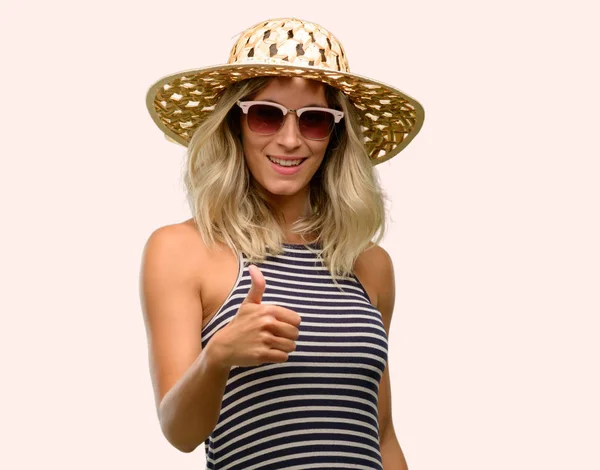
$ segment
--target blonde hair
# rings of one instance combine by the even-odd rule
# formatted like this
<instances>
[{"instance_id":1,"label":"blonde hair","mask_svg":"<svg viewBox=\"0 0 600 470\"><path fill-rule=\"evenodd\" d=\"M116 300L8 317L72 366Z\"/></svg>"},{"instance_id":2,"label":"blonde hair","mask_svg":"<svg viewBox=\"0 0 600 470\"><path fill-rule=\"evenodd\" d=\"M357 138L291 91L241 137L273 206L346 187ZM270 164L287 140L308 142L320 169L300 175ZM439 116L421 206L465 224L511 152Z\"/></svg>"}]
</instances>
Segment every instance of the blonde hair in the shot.
<instances>
[{"instance_id":1,"label":"blonde hair","mask_svg":"<svg viewBox=\"0 0 600 470\"><path fill-rule=\"evenodd\" d=\"M282 228L283 217L268 201L266 192L253 178L245 162L240 134L238 101L256 94L267 85L272 77L261 77L238 82L225 89L214 109L193 134L188 149L184 183L189 204L199 231L205 243L210 246L217 242L224 243L236 253L240 249L251 263L263 262L266 256L283 253L284 234ZM311 180L305 215L292 224L292 231L305 240L314 233L321 250L319 256L330 271L336 284L336 277L352 277L354 264L359 255L373 243L379 243L385 233L385 197L365 148L360 124L354 106L341 91L327 85L326 93L329 106L340 108L345 113L344 118L333 133L322 164Z\"/></svg>"}]
</instances>

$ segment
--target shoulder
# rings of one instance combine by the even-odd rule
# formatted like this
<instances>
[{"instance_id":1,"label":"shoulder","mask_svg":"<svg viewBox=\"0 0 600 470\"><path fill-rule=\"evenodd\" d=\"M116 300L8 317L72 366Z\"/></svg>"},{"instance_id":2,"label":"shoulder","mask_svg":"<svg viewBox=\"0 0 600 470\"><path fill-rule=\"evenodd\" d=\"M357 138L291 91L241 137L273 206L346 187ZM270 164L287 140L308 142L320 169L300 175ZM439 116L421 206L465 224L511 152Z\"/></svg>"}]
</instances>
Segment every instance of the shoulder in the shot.
<instances>
[{"instance_id":1,"label":"shoulder","mask_svg":"<svg viewBox=\"0 0 600 470\"><path fill-rule=\"evenodd\" d=\"M393 262L388 252L384 248L377 244L370 242L368 248L363 251L359 256L357 260L358 265L369 272L369 276L378 282L380 282L390 278L393 274Z\"/></svg>"},{"instance_id":2,"label":"shoulder","mask_svg":"<svg viewBox=\"0 0 600 470\"><path fill-rule=\"evenodd\" d=\"M379 245L371 242L368 247L358 257L355 264L355 273L360 276L362 284L368 284L373 292L376 292L376 298L373 303L382 313L390 309L390 304L393 305L395 294L395 283L393 262L391 257L387 251Z\"/></svg>"},{"instance_id":3,"label":"shoulder","mask_svg":"<svg viewBox=\"0 0 600 470\"><path fill-rule=\"evenodd\" d=\"M370 242L368 248L362 253L366 253L369 257L369 260L371 263L380 267L390 268L392 264L392 260L388 252L384 248L377 244Z\"/></svg>"},{"instance_id":4,"label":"shoulder","mask_svg":"<svg viewBox=\"0 0 600 470\"><path fill-rule=\"evenodd\" d=\"M161 252L166 251L173 255L184 254L194 254L203 252L206 248L195 227L186 220L185 222L177 223L160 227L154 230L149 236L144 249L150 249Z\"/></svg>"},{"instance_id":5,"label":"shoulder","mask_svg":"<svg viewBox=\"0 0 600 470\"><path fill-rule=\"evenodd\" d=\"M187 275L190 282L199 282L197 276L199 263L207 260L208 251L199 234L193 224L186 221L156 228L149 236L144 247L143 260L149 271L169 269L177 272L181 275Z\"/></svg>"},{"instance_id":6,"label":"shoulder","mask_svg":"<svg viewBox=\"0 0 600 470\"><path fill-rule=\"evenodd\" d=\"M395 278L392 258L385 249L377 245L373 245L373 262L375 266L374 271L376 278L378 297L377 309L380 311L387 335L389 336L390 328L395 301Z\"/></svg>"}]
</instances>

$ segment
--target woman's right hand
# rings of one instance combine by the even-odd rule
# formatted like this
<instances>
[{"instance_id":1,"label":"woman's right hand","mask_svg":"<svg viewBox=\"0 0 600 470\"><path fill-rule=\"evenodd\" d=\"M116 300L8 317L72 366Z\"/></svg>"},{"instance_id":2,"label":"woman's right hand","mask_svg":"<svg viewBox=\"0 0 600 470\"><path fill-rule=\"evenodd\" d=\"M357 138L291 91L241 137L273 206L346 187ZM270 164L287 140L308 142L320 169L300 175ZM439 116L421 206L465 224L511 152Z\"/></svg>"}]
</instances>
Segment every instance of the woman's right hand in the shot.
<instances>
[{"instance_id":1,"label":"woman's right hand","mask_svg":"<svg viewBox=\"0 0 600 470\"><path fill-rule=\"evenodd\" d=\"M296 341L299 335L298 328L301 322L301 316L294 311L280 306L261 303L266 286L266 282L262 273L258 267L250 264L251 287L246 297L235 315L228 324L215 334L211 341L216 341L221 352L220 361L222 366L256 366L265 363L279 363L288 361L288 354L296 349Z\"/></svg>"}]
</instances>

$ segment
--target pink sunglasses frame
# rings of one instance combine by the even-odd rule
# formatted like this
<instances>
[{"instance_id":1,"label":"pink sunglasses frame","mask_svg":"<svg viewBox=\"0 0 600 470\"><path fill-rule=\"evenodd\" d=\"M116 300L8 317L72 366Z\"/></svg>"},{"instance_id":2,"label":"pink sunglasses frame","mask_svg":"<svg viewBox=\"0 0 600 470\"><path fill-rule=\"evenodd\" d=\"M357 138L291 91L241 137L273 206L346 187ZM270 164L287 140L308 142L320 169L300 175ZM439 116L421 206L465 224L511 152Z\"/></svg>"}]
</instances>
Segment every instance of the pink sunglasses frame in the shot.
<instances>
[{"instance_id":1,"label":"pink sunglasses frame","mask_svg":"<svg viewBox=\"0 0 600 470\"><path fill-rule=\"evenodd\" d=\"M299 119L302 114L307 111L320 111L329 113L333 115L335 124L339 123L344 116L344 112L330 108L322 107L305 107L297 109L293 109L287 108L281 104L269 101L242 101L238 100L236 104L241 108L243 113L247 115L251 106L260 104L275 107L281 110L283 114L283 118L280 127L272 133L268 134L259 134L262 135L272 135L279 131L283 125L285 120L285 116L290 112L296 114ZM306 138L310 140L326 140L331 134L331 130L330 133L321 139L312 139L303 135Z\"/></svg>"}]
</instances>

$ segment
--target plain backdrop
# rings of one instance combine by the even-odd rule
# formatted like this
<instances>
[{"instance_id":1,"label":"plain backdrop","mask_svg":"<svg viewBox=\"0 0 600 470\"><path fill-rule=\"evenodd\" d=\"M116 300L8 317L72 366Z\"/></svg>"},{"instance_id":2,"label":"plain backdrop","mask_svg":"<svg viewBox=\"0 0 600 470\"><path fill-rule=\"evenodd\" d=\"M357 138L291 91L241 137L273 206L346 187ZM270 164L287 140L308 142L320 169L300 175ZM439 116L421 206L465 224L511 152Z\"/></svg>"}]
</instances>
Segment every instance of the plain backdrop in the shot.
<instances>
[{"instance_id":1,"label":"plain backdrop","mask_svg":"<svg viewBox=\"0 0 600 470\"><path fill-rule=\"evenodd\" d=\"M370 2L278 1L8 1L0 2L0 205L2 217L0 265L0 407L0 466L4 469L204 469L204 445L191 454L179 453L161 434L154 407L138 281L143 246L154 229L190 218L181 180L184 148L165 140L144 107L147 88L159 78L178 71L226 62L236 34L268 18L295 16L322 24L338 37L346 49L352 71L396 86L424 104L426 118L421 132L404 151L376 168L389 200L389 231L381 244L394 260L397 295L389 343L394 425L411 470L600 469L599 343L600 323L600 147L598 140L600 121L598 3L594 1L509 0L501 1L435 0Z\"/></svg>"}]
</instances>

